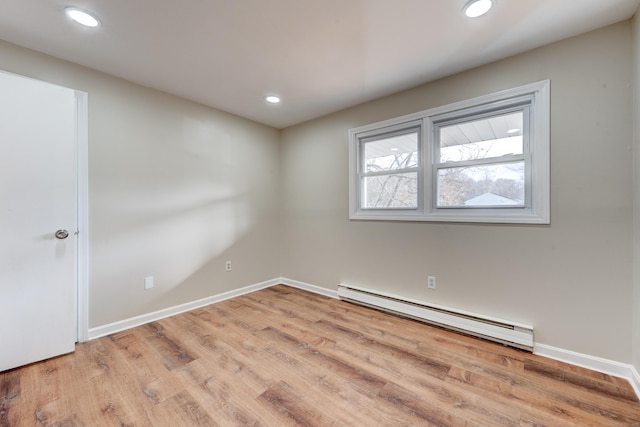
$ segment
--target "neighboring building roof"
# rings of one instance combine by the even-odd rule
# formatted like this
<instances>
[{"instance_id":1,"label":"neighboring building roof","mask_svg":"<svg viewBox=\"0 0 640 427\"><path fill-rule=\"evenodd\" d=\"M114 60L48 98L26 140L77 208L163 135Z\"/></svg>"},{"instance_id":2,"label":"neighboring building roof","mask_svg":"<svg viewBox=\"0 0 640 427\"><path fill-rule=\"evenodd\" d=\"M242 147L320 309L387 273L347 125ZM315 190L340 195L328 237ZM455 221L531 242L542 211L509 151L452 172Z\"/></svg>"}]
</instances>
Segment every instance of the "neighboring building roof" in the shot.
<instances>
[{"instance_id":1,"label":"neighboring building roof","mask_svg":"<svg viewBox=\"0 0 640 427\"><path fill-rule=\"evenodd\" d=\"M519 205L523 202L520 200L508 198L489 192L473 197L465 201L463 205L470 206L481 206L504 205Z\"/></svg>"}]
</instances>

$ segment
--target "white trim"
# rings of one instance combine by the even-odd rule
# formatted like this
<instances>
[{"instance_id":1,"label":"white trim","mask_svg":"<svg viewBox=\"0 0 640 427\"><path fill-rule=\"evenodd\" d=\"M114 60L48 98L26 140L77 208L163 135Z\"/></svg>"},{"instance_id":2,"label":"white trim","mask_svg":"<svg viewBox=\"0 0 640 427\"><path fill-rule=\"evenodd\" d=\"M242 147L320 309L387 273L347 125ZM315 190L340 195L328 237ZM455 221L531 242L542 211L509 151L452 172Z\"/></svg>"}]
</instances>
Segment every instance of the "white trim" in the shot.
<instances>
[{"instance_id":1,"label":"white trim","mask_svg":"<svg viewBox=\"0 0 640 427\"><path fill-rule=\"evenodd\" d=\"M105 325L89 329L88 334L90 339L94 339L135 327L188 311L246 294L273 286L282 282L278 278L237 289L190 302L178 305L142 315L126 319Z\"/></svg>"},{"instance_id":2,"label":"white trim","mask_svg":"<svg viewBox=\"0 0 640 427\"><path fill-rule=\"evenodd\" d=\"M282 277L277 280L281 281L279 283L289 286L308 291L328 297L336 299L339 299L337 290L333 290L318 286Z\"/></svg>"},{"instance_id":3,"label":"white trim","mask_svg":"<svg viewBox=\"0 0 640 427\"><path fill-rule=\"evenodd\" d=\"M88 217L88 93L75 90L76 108L77 171L77 211L76 266L77 270L76 277L76 311L77 315L76 328L76 339L80 342L88 341L88 299L89 285L88 276L89 272L88 257L89 244L88 235L89 222Z\"/></svg>"},{"instance_id":4,"label":"white trim","mask_svg":"<svg viewBox=\"0 0 640 427\"><path fill-rule=\"evenodd\" d=\"M425 178L431 189L431 197L425 200L425 221L446 221L502 223L550 224L549 192L550 132L549 122L550 110L550 80L544 80L519 87L458 102L428 110L425 127L428 136L432 135L438 123L443 120L450 120L458 115L474 117L474 115L490 110L507 111L513 106L522 105L526 99L533 126L529 128L530 139L529 148L525 153L528 175L526 179L529 186L530 200L525 208L473 209L437 208L435 197L437 193L436 186L437 162L433 160L436 144L430 145L432 160L427 166Z\"/></svg>"},{"instance_id":5,"label":"white trim","mask_svg":"<svg viewBox=\"0 0 640 427\"><path fill-rule=\"evenodd\" d=\"M640 399L640 376L633 365L625 364L619 362L555 347L543 344L536 343L534 346L534 354L585 368L625 379L630 383L636 394Z\"/></svg>"},{"instance_id":6,"label":"white trim","mask_svg":"<svg viewBox=\"0 0 640 427\"><path fill-rule=\"evenodd\" d=\"M635 392L639 399L640 399L640 375L637 370L634 366L631 366L631 378L629 378L629 381L634 389Z\"/></svg>"}]
</instances>

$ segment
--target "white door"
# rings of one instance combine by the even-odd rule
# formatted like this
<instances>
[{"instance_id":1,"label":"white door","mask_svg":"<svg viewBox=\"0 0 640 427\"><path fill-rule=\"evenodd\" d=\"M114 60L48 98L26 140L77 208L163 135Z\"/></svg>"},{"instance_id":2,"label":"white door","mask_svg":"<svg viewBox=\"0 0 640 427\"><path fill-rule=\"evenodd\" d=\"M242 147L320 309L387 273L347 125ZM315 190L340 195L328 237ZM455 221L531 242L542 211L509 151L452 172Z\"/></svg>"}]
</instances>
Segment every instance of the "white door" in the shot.
<instances>
[{"instance_id":1,"label":"white door","mask_svg":"<svg viewBox=\"0 0 640 427\"><path fill-rule=\"evenodd\" d=\"M76 309L77 187L76 106L74 90L0 71L0 372L5 370L73 351L76 339Z\"/></svg>"}]
</instances>

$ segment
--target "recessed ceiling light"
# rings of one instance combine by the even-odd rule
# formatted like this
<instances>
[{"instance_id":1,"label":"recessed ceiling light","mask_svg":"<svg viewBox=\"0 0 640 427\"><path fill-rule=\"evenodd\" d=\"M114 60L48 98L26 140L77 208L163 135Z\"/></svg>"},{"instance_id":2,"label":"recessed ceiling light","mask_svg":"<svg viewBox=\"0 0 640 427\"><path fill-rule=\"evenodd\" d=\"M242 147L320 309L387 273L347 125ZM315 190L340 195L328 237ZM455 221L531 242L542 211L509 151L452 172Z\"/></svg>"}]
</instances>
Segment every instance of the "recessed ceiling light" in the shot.
<instances>
[{"instance_id":1,"label":"recessed ceiling light","mask_svg":"<svg viewBox=\"0 0 640 427\"><path fill-rule=\"evenodd\" d=\"M466 16L470 18L473 18L481 16L485 14L492 8L493 4L493 0L470 0L465 6L463 10Z\"/></svg>"},{"instance_id":2,"label":"recessed ceiling light","mask_svg":"<svg viewBox=\"0 0 640 427\"><path fill-rule=\"evenodd\" d=\"M272 95L268 96L266 96L265 99L268 102L272 104L276 104L280 102L281 100L279 97Z\"/></svg>"},{"instance_id":3,"label":"recessed ceiling light","mask_svg":"<svg viewBox=\"0 0 640 427\"><path fill-rule=\"evenodd\" d=\"M512 134L520 132L520 129L516 128L512 128L514 129L509 129L507 132L508 134Z\"/></svg>"},{"instance_id":4,"label":"recessed ceiling light","mask_svg":"<svg viewBox=\"0 0 640 427\"><path fill-rule=\"evenodd\" d=\"M100 21L91 13L81 9L74 7L65 7L65 13L75 22L88 27L96 27L100 25Z\"/></svg>"}]
</instances>

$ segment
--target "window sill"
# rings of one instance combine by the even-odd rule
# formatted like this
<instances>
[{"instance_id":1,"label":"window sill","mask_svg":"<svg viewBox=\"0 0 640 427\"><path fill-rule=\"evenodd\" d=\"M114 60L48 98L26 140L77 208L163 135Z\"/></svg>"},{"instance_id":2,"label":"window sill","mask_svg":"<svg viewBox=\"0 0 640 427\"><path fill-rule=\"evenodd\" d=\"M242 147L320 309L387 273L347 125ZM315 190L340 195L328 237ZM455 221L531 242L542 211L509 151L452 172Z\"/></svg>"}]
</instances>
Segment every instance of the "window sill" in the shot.
<instances>
[{"instance_id":1,"label":"window sill","mask_svg":"<svg viewBox=\"0 0 640 427\"><path fill-rule=\"evenodd\" d=\"M506 213L503 209L499 209L499 213L494 210L489 209L480 213L478 210L469 211L455 210L440 211L431 213L415 212L382 212L378 211L374 212L355 212L350 215L350 220L393 221L432 222L475 223L508 224L550 224L550 219L548 214L535 213L525 209L518 209L518 212Z\"/></svg>"}]
</instances>

